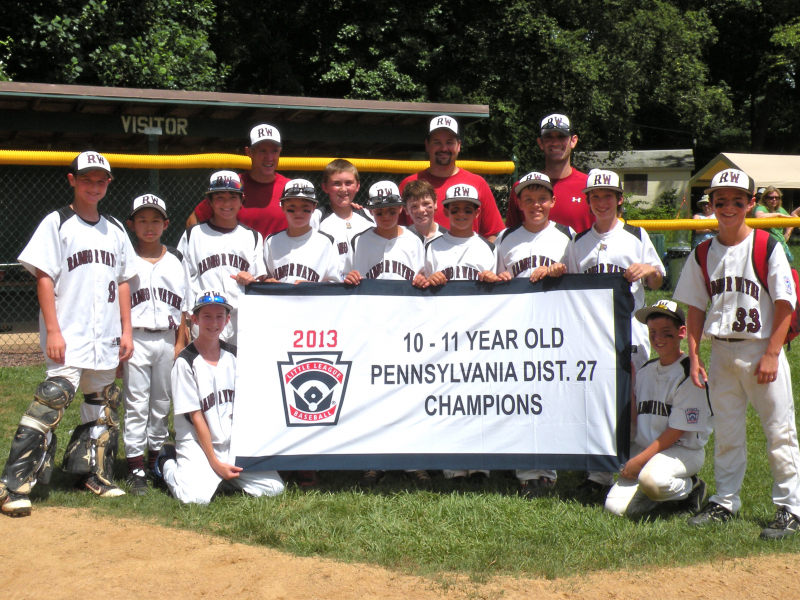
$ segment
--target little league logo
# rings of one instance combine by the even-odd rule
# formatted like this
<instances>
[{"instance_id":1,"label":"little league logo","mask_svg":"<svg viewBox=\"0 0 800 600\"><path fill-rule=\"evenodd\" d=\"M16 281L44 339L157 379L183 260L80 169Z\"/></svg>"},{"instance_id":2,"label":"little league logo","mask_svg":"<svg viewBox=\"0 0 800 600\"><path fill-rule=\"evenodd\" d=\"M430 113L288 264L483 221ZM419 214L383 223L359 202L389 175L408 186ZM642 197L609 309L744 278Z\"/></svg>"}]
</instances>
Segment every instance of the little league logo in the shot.
<instances>
[{"instance_id":1,"label":"little league logo","mask_svg":"<svg viewBox=\"0 0 800 600\"><path fill-rule=\"evenodd\" d=\"M695 408L685 409L685 413L687 424L697 424L699 420L699 410Z\"/></svg>"},{"instance_id":2,"label":"little league logo","mask_svg":"<svg viewBox=\"0 0 800 600\"><path fill-rule=\"evenodd\" d=\"M288 352L289 362L278 362L286 420L288 427L333 425L337 424L346 391L351 362L341 362L341 352Z\"/></svg>"}]
</instances>

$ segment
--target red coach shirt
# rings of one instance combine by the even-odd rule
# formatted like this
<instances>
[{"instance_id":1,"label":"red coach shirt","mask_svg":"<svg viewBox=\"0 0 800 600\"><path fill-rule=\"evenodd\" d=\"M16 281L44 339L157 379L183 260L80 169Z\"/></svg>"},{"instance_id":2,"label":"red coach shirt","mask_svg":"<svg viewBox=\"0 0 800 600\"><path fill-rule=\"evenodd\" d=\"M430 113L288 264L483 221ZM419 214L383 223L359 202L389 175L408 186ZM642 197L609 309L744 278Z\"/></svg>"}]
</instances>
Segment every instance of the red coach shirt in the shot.
<instances>
[{"instance_id":1,"label":"red coach shirt","mask_svg":"<svg viewBox=\"0 0 800 600\"><path fill-rule=\"evenodd\" d=\"M449 219L444 215L442 201L445 197L447 189L454 185L463 184L471 185L476 188L481 204L481 210L473 225L473 229L482 237L495 236L506 227L497 207L495 199L486 181L480 176L461 169L454 175L447 178L443 178L431 175L428 170L411 175L401 182L399 188L401 192L408 183L417 179L421 179L431 184L435 190L437 197L437 207L434 219L437 224L445 228L450 228ZM404 212L401 216L401 224L407 224L411 221Z\"/></svg>"},{"instance_id":2,"label":"red coach shirt","mask_svg":"<svg viewBox=\"0 0 800 600\"><path fill-rule=\"evenodd\" d=\"M280 206L280 198L289 179L280 174L276 174L275 180L271 183L266 184L258 182L252 179L248 171L239 175L242 181L245 204L238 213L237 218L240 223L260 232L265 239L269 235L287 229L288 225L284 214ZM199 223L211 219L212 212L208 196L194 210Z\"/></svg>"},{"instance_id":3,"label":"red coach shirt","mask_svg":"<svg viewBox=\"0 0 800 600\"><path fill-rule=\"evenodd\" d=\"M549 215L549 219L559 224L571 227L574 231L579 233L588 229L594 223L595 219L588 205L586 196L583 192L587 185L588 175L573 168L572 172L568 177L553 181L554 195L556 202ZM517 180L512 187L509 198L508 209L506 215L506 224L509 228L523 222L523 215L519 206L517 195L514 190L519 182Z\"/></svg>"}]
</instances>

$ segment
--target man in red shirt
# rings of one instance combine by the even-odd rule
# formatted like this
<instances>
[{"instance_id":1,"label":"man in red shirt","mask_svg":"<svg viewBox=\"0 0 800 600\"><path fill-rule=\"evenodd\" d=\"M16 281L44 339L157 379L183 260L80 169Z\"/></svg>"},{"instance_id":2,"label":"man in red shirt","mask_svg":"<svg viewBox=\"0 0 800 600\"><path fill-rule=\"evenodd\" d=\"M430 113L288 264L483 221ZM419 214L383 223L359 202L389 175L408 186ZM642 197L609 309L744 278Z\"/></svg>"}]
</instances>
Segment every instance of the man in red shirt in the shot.
<instances>
[{"instance_id":1,"label":"man in red shirt","mask_svg":"<svg viewBox=\"0 0 800 600\"><path fill-rule=\"evenodd\" d=\"M456 166L456 161L461 148L457 121L451 117L443 115L431 120L425 146L431 165L425 170L405 178L398 188L402 191L410 181L420 179L426 181L432 185L439 200L444 198L447 189L454 185L465 184L471 185L477 189L481 207L480 213L473 223L474 230L492 243L499 232L505 228L494 197L486 181L480 176L467 171ZM449 227L449 219L444 215L443 206L439 201L434 217L435 222L445 228ZM409 224L407 219L400 224Z\"/></svg>"},{"instance_id":2,"label":"man in red shirt","mask_svg":"<svg viewBox=\"0 0 800 600\"><path fill-rule=\"evenodd\" d=\"M261 233L264 238L274 233L287 229L288 225L285 216L280 206L280 200L286 184L289 180L276 172L282 146L280 133L274 126L263 124L253 128L250 133L250 146L245 148L245 154L252 159L251 169L240 176L242 183L245 203L237 215L239 222ZM208 198L204 198L187 220L187 228L197 223L208 220L212 214Z\"/></svg>"},{"instance_id":3,"label":"man in red shirt","mask_svg":"<svg viewBox=\"0 0 800 600\"><path fill-rule=\"evenodd\" d=\"M587 175L572 167L570 162L572 150L576 147L578 140L568 118L561 114L553 114L544 118L540 125L541 132L537 142L545 157L545 166L543 171L550 179L553 184L555 203L549 214L550 220L569 227L579 233L589 228L595 220L589 208L583 189L587 187ZM519 182L515 182L511 189L506 217L506 226L511 227L523 222L523 216L514 190Z\"/></svg>"}]
</instances>

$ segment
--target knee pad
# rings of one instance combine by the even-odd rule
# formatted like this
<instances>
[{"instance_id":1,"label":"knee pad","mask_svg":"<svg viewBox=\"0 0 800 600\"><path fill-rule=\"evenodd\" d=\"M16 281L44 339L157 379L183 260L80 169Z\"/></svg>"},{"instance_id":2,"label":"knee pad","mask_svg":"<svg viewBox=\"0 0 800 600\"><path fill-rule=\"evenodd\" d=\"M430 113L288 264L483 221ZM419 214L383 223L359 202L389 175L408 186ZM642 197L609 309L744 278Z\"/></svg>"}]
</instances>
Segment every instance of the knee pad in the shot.
<instances>
[{"instance_id":1,"label":"knee pad","mask_svg":"<svg viewBox=\"0 0 800 600\"><path fill-rule=\"evenodd\" d=\"M84 394L84 401L89 404L104 407L103 416L92 422L83 424L76 428L64 455L63 470L70 473L81 475L94 473L106 484L113 484L113 471L119 440L119 424L120 388L114 383L106 386L99 392ZM107 429L96 439L92 439L90 434L91 428L97 425L106 425Z\"/></svg>"},{"instance_id":2,"label":"knee pad","mask_svg":"<svg viewBox=\"0 0 800 600\"><path fill-rule=\"evenodd\" d=\"M67 379L62 377L55 377L47 379L39 385L34 395L34 399L20 421L20 425L40 431L44 435L54 430L63 416L64 410L68 407L75 395L75 389Z\"/></svg>"},{"instance_id":3,"label":"knee pad","mask_svg":"<svg viewBox=\"0 0 800 600\"><path fill-rule=\"evenodd\" d=\"M119 422L119 414L118 410L121 403L121 390L115 383L111 383L103 388L102 392L95 392L84 395L84 402L91 405L102 406L104 409L104 415L96 420L93 425L107 425L109 429L118 428Z\"/></svg>"}]
</instances>

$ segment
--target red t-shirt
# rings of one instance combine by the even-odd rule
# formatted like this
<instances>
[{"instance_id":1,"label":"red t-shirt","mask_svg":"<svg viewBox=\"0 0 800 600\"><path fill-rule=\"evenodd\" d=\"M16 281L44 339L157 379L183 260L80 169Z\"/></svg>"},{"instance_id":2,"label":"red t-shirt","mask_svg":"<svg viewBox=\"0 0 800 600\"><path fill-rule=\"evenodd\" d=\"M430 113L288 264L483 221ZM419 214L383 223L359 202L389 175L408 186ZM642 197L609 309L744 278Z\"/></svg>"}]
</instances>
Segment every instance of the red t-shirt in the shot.
<instances>
[{"instance_id":1,"label":"red t-shirt","mask_svg":"<svg viewBox=\"0 0 800 600\"><path fill-rule=\"evenodd\" d=\"M586 196L583 192L587 185L588 175L573 168L572 172L569 176L553 182L554 194L556 202L549 214L549 220L570 227L575 231L579 233L591 227L595 220L594 216L589 207ZM517 193L514 191L519 181L513 185L510 193L506 218L506 225L510 228L522 222L524 218L518 202Z\"/></svg>"},{"instance_id":2,"label":"red t-shirt","mask_svg":"<svg viewBox=\"0 0 800 600\"><path fill-rule=\"evenodd\" d=\"M245 204L240 210L237 216L238 222L261 233L265 240L268 235L287 229L288 224L280 205L280 198L289 179L280 174L276 174L275 180L271 183L265 184L253 180L248 171L239 175L242 181ZM212 212L208 196L194 210L199 223L211 219Z\"/></svg>"},{"instance_id":3,"label":"red t-shirt","mask_svg":"<svg viewBox=\"0 0 800 600\"><path fill-rule=\"evenodd\" d=\"M447 189L454 185L463 184L471 185L476 188L481 204L481 210L473 225L473 229L482 237L495 236L505 228L502 218L497 207L495 199L486 181L480 176L467 171L461 168L455 175L445 178L434 176L427 170L411 175L401 182L399 188L401 192L408 183L417 179L421 179L429 183L434 187L437 197L437 207L434 219L437 224L445 228L450 228L449 219L444 215L442 201L445 197ZM411 222L406 214L402 212L400 224L406 225Z\"/></svg>"}]
</instances>

